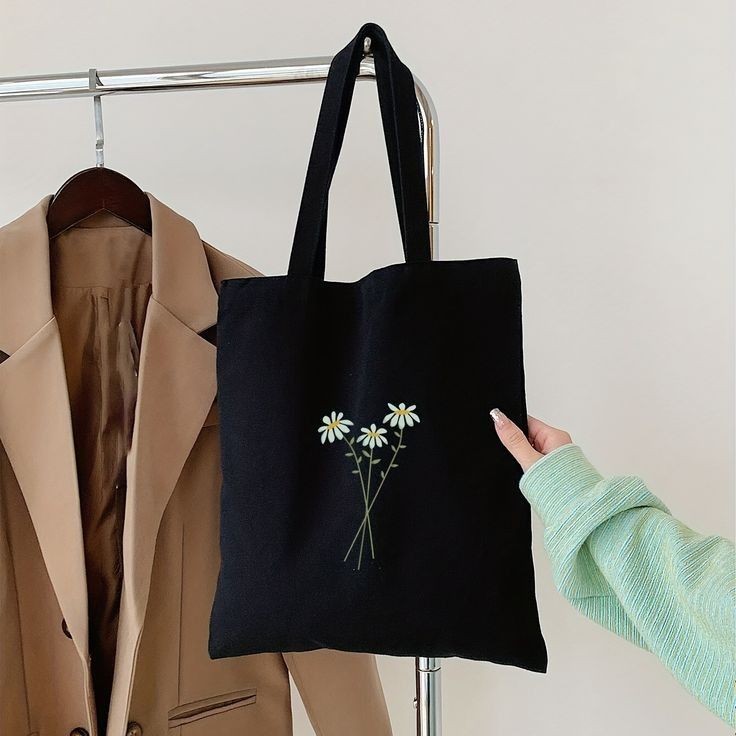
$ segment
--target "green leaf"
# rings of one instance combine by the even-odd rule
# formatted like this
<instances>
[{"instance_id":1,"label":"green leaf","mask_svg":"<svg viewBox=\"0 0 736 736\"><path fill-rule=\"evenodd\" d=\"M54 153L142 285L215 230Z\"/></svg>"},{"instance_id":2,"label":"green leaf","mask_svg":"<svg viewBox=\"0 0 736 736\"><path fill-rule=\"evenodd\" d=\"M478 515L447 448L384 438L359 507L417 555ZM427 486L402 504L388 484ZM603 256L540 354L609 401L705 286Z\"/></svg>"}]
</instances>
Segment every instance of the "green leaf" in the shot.
<instances>
[{"instance_id":1,"label":"green leaf","mask_svg":"<svg viewBox=\"0 0 736 736\"><path fill-rule=\"evenodd\" d=\"M382 460L379 458L374 460L373 460L371 464L374 465L380 462Z\"/></svg>"},{"instance_id":2,"label":"green leaf","mask_svg":"<svg viewBox=\"0 0 736 736\"><path fill-rule=\"evenodd\" d=\"M358 459L358 463L361 463L363 458L361 457L363 456L359 456Z\"/></svg>"},{"instance_id":3,"label":"green leaf","mask_svg":"<svg viewBox=\"0 0 736 736\"><path fill-rule=\"evenodd\" d=\"M401 436L400 432L396 431L394 431L394 434L395 436L400 438Z\"/></svg>"},{"instance_id":4,"label":"green leaf","mask_svg":"<svg viewBox=\"0 0 736 736\"><path fill-rule=\"evenodd\" d=\"M391 467L393 468L397 468L399 467L398 464L392 464Z\"/></svg>"},{"instance_id":5,"label":"green leaf","mask_svg":"<svg viewBox=\"0 0 736 736\"><path fill-rule=\"evenodd\" d=\"M392 444L390 447L393 452L397 452L396 447L395 448Z\"/></svg>"},{"instance_id":6,"label":"green leaf","mask_svg":"<svg viewBox=\"0 0 736 736\"><path fill-rule=\"evenodd\" d=\"M351 470L352 474L358 474L359 471L357 469L355 470Z\"/></svg>"},{"instance_id":7,"label":"green leaf","mask_svg":"<svg viewBox=\"0 0 736 736\"><path fill-rule=\"evenodd\" d=\"M370 458L370 455L368 451L364 450L362 450L362 454L367 458Z\"/></svg>"},{"instance_id":8,"label":"green leaf","mask_svg":"<svg viewBox=\"0 0 736 736\"><path fill-rule=\"evenodd\" d=\"M352 453L350 452L346 452L345 455L345 457L352 457Z\"/></svg>"},{"instance_id":9,"label":"green leaf","mask_svg":"<svg viewBox=\"0 0 736 736\"><path fill-rule=\"evenodd\" d=\"M406 447L406 445L400 445L400 447L399 445L400 449L405 449Z\"/></svg>"},{"instance_id":10,"label":"green leaf","mask_svg":"<svg viewBox=\"0 0 736 736\"><path fill-rule=\"evenodd\" d=\"M349 444L352 446L354 444L355 440L354 436L349 439Z\"/></svg>"},{"instance_id":11,"label":"green leaf","mask_svg":"<svg viewBox=\"0 0 736 736\"><path fill-rule=\"evenodd\" d=\"M385 477L385 473L382 469L380 473L382 480Z\"/></svg>"}]
</instances>

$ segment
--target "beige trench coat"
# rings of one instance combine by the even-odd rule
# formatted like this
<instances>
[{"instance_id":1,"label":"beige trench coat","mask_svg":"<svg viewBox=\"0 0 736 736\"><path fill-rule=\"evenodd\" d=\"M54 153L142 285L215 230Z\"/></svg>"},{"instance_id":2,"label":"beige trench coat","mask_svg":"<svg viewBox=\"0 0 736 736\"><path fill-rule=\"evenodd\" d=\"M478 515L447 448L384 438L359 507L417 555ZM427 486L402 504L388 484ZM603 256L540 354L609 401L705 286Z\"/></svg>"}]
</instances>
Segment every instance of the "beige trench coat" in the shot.
<instances>
[{"instance_id":1,"label":"beige trench coat","mask_svg":"<svg viewBox=\"0 0 736 736\"><path fill-rule=\"evenodd\" d=\"M203 242L192 224L150 195L153 229L151 237L107 213L99 213L49 241L45 220L50 196L0 230L0 735L5 736L165 736L285 736L291 733L289 672L293 677L317 733L323 736L384 736L392 733L375 662L371 656L324 651L209 660L207 649L209 615L219 564L219 449L213 328L217 309L216 285L223 278L258 274Z\"/></svg>"}]
</instances>

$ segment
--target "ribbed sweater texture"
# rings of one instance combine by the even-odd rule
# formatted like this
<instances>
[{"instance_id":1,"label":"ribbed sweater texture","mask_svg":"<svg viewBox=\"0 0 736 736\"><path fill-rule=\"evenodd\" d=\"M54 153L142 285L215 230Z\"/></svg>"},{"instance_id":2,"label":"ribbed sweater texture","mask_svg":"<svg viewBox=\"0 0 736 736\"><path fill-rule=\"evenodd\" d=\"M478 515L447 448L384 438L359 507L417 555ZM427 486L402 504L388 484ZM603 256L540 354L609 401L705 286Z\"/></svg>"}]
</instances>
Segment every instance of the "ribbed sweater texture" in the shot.
<instances>
[{"instance_id":1,"label":"ribbed sweater texture","mask_svg":"<svg viewBox=\"0 0 736 736\"><path fill-rule=\"evenodd\" d=\"M734 692L736 675L736 553L733 543L721 537L700 535L673 517L663 502L648 490L643 480L636 476L602 477L576 444L566 444L554 450L533 464L521 477L520 488L545 525L544 544L551 560L556 587L580 612L616 634L655 654L685 688L725 722L736 728Z\"/></svg>"}]
</instances>

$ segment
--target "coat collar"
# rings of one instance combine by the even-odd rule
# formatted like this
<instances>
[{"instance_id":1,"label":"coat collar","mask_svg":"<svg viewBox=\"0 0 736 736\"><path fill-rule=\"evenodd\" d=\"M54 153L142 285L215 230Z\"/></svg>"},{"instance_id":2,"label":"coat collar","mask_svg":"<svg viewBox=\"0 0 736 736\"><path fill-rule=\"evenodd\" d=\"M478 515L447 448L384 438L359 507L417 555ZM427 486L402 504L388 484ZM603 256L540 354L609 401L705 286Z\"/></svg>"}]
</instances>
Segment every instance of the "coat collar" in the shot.
<instances>
[{"instance_id":1,"label":"coat collar","mask_svg":"<svg viewBox=\"0 0 736 736\"><path fill-rule=\"evenodd\" d=\"M0 436L25 499L53 587L70 632L82 659L88 664L87 594L74 442L62 350L51 298L49 243L46 215L51 197L47 196L22 216L0 229L0 350L9 356L0 361ZM216 323L217 297L202 241L193 224L148 194L152 213L152 294L147 310L142 341L132 445L127 461L128 481L123 546L124 582L119 625L126 641L119 641L119 649L134 648L141 629L148 597L156 537L163 512L216 395L215 348L199 334ZM121 664L130 662L132 678L133 653L121 651Z\"/></svg>"},{"instance_id":2,"label":"coat collar","mask_svg":"<svg viewBox=\"0 0 736 736\"><path fill-rule=\"evenodd\" d=\"M20 217L0 229L0 351L10 355L21 347L53 317L50 276L49 240L46 217L52 195L48 195ZM153 298L191 329L200 332L216 323L217 295L209 270L201 239L194 225L147 192L151 204L153 269L152 278Z\"/></svg>"}]
</instances>

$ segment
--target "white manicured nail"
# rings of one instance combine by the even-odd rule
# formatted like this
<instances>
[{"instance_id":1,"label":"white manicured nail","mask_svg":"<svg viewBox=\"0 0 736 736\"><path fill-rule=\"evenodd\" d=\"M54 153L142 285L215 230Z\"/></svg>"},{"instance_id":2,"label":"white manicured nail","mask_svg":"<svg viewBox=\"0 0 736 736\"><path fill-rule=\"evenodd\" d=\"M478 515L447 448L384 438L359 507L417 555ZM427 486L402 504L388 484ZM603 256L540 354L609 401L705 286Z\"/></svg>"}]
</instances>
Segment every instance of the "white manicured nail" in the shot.
<instances>
[{"instance_id":1,"label":"white manicured nail","mask_svg":"<svg viewBox=\"0 0 736 736\"><path fill-rule=\"evenodd\" d=\"M502 427L505 423L507 419L506 415L497 408L491 410L490 414L494 422L498 427Z\"/></svg>"}]
</instances>

